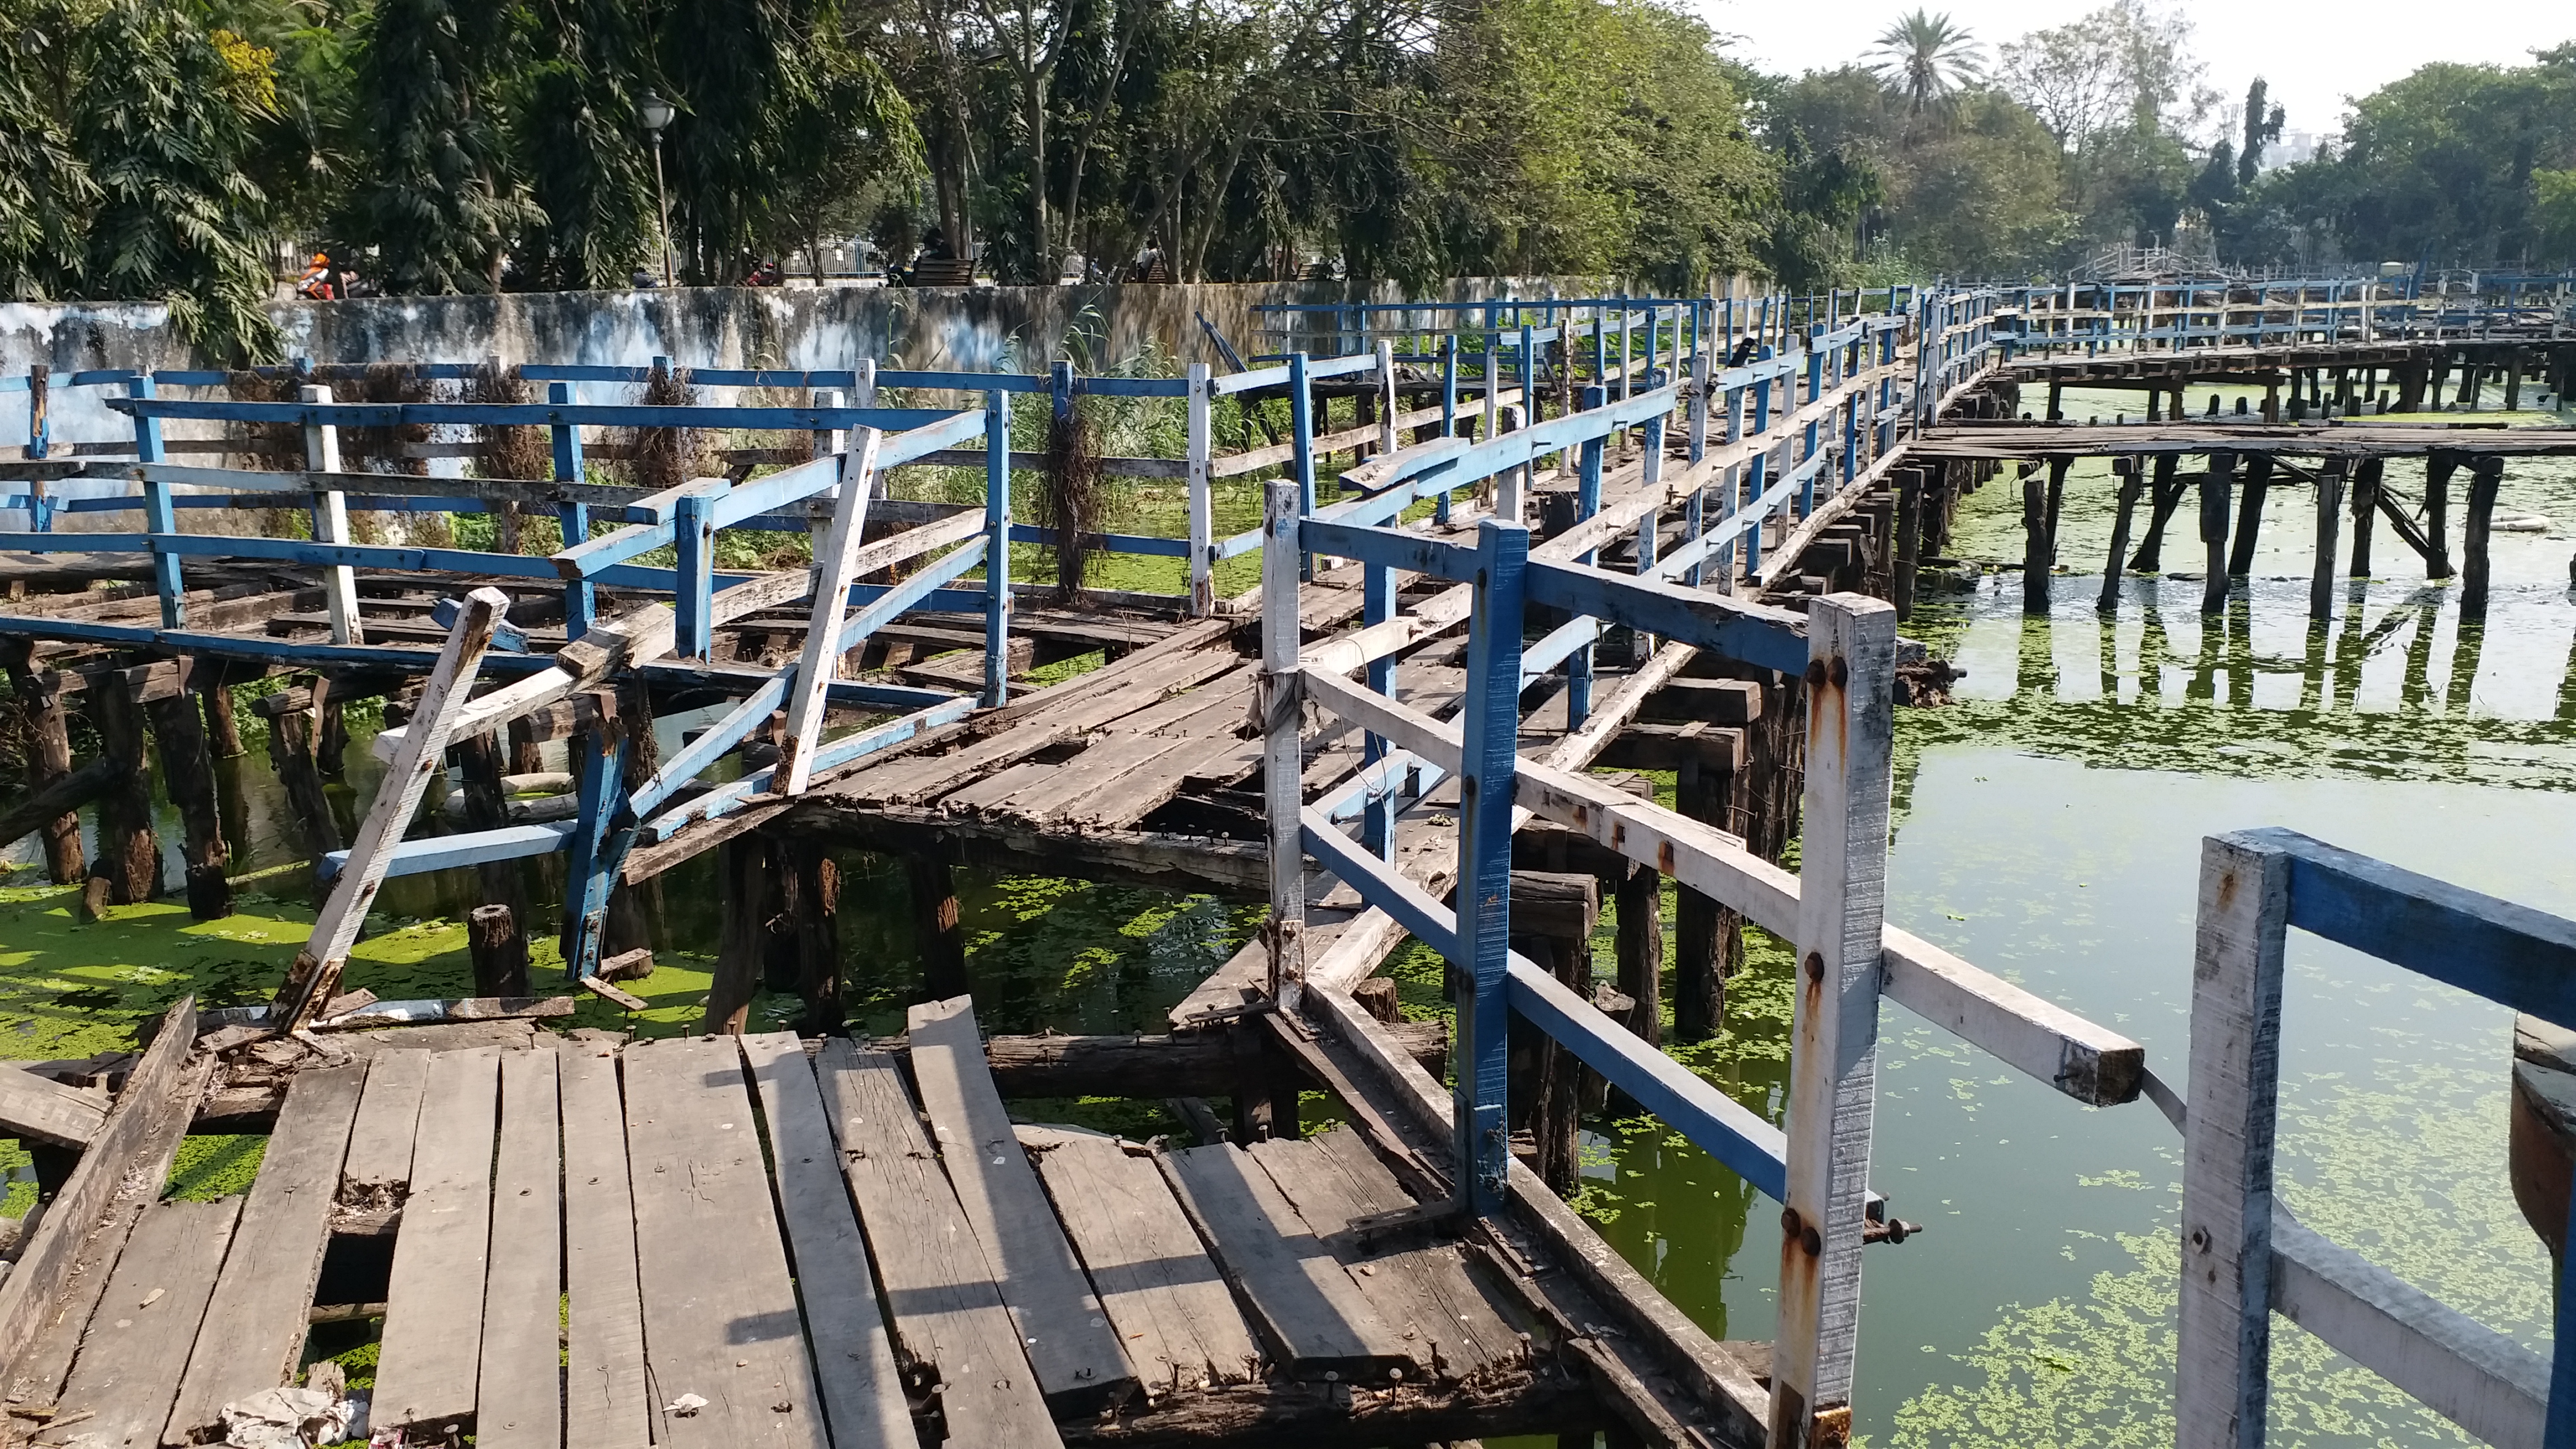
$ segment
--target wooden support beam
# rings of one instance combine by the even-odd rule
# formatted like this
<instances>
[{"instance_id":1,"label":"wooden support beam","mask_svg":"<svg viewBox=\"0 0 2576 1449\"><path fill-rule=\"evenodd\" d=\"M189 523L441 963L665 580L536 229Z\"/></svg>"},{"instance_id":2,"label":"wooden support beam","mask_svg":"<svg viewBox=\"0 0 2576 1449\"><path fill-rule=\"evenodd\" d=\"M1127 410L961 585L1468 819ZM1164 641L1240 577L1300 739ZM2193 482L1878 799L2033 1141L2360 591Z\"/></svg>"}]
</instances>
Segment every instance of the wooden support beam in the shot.
<instances>
[{"instance_id":1,"label":"wooden support beam","mask_svg":"<svg viewBox=\"0 0 2576 1449\"><path fill-rule=\"evenodd\" d=\"M2118 488L2113 530L2104 569L2104 580L2097 602L2097 613L2116 614L2119 588L2135 508L2146 483L2145 474L2139 458L2133 456L2117 460Z\"/></svg>"},{"instance_id":2,"label":"wooden support beam","mask_svg":"<svg viewBox=\"0 0 2576 1449\"><path fill-rule=\"evenodd\" d=\"M2427 578L2435 581L2455 576L2448 541L2449 482L2462 461L2462 455L2451 452L2435 452L2427 456L2425 489Z\"/></svg>"},{"instance_id":3,"label":"wooden support beam","mask_svg":"<svg viewBox=\"0 0 2576 1449\"><path fill-rule=\"evenodd\" d=\"M2474 461L2463 535L2464 566L2462 572L2461 618L2483 620L2487 611L2489 590L2491 521L2502 478L2503 459L2489 457Z\"/></svg>"},{"instance_id":4,"label":"wooden support beam","mask_svg":"<svg viewBox=\"0 0 2576 1449\"><path fill-rule=\"evenodd\" d=\"M67 717L60 690L32 668L29 645L23 639L0 643L0 660L5 663L30 744L27 754L27 786L31 796L38 795L73 772ZM76 884L87 875L75 806L62 806L52 815L38 817L31 829L41 833L49 880L58 885ZM93 792L84 792L80 799L85 802ZM8 837L13 843L23 831Z\"/></svg>"},{"instance_id":5,"label":"wooden support beam","mask_svg":"<svg viewBox=\"0 0 2576 1449\"><path fill-rule=\"evenodd\" d=\"M145 705L160 741L165 790L182 819L185 892L191 914L197 920L218 919L232 914L232 893L228 879L229 851L222 827L218 789L203 730L203 717L196 699L180 693Z\"/></svg>"},{"instance_id":6,"label":"wooden support beam","mask_svg":"<svg viewBox=\"0 0 2576 1449\"><path fill-rule=\"evenodd\" d=\"M0 845L12 844L29 834L48 829L60 818L78 819L72 812L93 800L117 780L115 763L102 757L55 778L31 794L24 795L0 813Z\"/></svg>"},{"instance_id":7,"label":"wooden support beam","mask_svg":"<svg viewBox=\"0 0 2576 1449\"><path fill-rule=\"evenodd\" d=\"M2372 457L2362 460L2354 474L2350 504L2353 531L2349 577L2367 580L2372 574L2372 540L2384 463L2382 458Z\"/></svg>"},{"instance_id":8,"label":"wooden support beam","mask_svg":"<svg viewBox=\"0 0 2576 1449\"><path fill-rule=\"evenodd\" d=\"M768 922L775 913L776 894L769 841L757 835L733 839L717 847L716 884L720 895L717 958L700 1028L707 1035L741 1035L752 1000L764 982Z\"/></svg>"},{"instance_id":9,"label":"wooden support beam","mask_svg":"<svg viewBox=\"0 0 2576 1449\"><path fill-rule=\"evenodd\" d=\"M2257 546L2274 458L2267 454L2254 454L2247 458L2242 494L2238 504L2234 535L2227 565L2227 573L2231 579L2249 576Z\"/></svg>"},{"instance_id":10,"label":"wooden support beam","mask_svg":"<svg viewBox=\"0 0 2576 1449\"><path fill-rule=\"evenodd\" d=\"M2127 565L2132 572L2161 572L2161 545L2165 530L2184 494L2187 484L2175 476L2181 458L2177 454L2161 453L2156 455L2153 470L2150 516L2146 535Z\"/></svg>"},{"instance_id":11,"label":"wooden support beam","mask_svg":"<svg viewBox=\"0 0 2576 1449\"><path fill-rule=\"evenodd\" d=\"M114 773L99 797L97 816L97 858L91 866L91 880L103 883L106 904L129 905L156 899L163 889L161 852L153 824L153 808L142 709L117 690L101 690L92 695L88 709L100 738L102 757Z\"/></svg>"},{"instance_id":12,"label":"wooden support beam","mask_svg":"<svg viewBox=\"0 0 2576 1449\"><path fill-rule=\"evenodd\" d=\"M2347 460L2336 457L2328 459L2317 475L2316 526L2316 551L2312 568L2309 618L2318 624L2331 619L2337 534L2342 515Z\"/></svg>"},{"instance_id":13,"label":"wooden support beam","mask_svg":"<svg viewBox=\"0 0 2576 1449\"><path fill-rule=\"evenodd\" d=\"M2235 458L2233 453L2219 452L2210 455L2208 471L2201 484L2200 535L2205 547L2205 572L2201 612L2208 616L2223 612L2228 594L2227 540Z\"/></svg>"}]
</instances>

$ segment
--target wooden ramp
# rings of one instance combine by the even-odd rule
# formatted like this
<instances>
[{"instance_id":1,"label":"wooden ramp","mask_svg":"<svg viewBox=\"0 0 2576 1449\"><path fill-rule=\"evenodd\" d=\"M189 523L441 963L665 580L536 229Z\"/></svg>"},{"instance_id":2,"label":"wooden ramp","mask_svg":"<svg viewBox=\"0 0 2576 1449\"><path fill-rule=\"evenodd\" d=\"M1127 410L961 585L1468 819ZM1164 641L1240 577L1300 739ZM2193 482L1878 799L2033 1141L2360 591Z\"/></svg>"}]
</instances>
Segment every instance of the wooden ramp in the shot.
<instances>
[{"instance_id":1,"label":"wooden ramp","mask_svg":"<svg viewBox=\"0 0 2576 1449\"><path fill-rule=\"evenodd\" d=\"M20 1442L89 1448L220 1442L226 1405L299 1380L318 1293L347 1290L345 1269L323 1270L335 1239L390 1236L390 1273L347 1318L381 1315L372 1425L517 1449L774 1446L778 1449L904 1449L920 1443L1035 1449L1072 1442L1379 1442L1455 1438L1402 1427L1547 1428L1585 1401L1580 1380L1532 1359L1508 1291L1474 1272L1456 1241L1358 1242L1350 1221L1412 1202L1358 1134L1167 1152L1076 1128L1014 1125L994 1083L969 1000L914 1008L908 1062L836 1038L812 1045L788 1034L618 1042L538 1036L528 1045L380 1051L294 1079L258 1176L246 1196L122 1209L96 1274L59 1295L62 1346L23 1353L10 1378Z\"/></svg>"}]
</instances>

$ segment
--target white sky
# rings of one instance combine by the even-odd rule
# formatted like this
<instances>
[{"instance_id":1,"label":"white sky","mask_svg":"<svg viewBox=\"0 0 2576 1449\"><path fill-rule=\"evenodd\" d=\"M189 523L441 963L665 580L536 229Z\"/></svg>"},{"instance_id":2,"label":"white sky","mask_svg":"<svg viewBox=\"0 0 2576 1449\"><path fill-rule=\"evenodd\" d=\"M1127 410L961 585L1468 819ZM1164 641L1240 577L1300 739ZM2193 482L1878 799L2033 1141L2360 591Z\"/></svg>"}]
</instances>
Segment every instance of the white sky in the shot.
<instances>
[{"instance_id":1,"label":"white sky","mask_svg":"<svg viewBox=\"0 0 2576 1449\"><path fill-rule=\"evenodd\" d=\"M2286 128L2325 136L2338 132L2347 102L2432 61L2529 64L2529 52L2576 37L2576 7L2563 0L2484 0L2464 13L2436 4L2365 0L2325 7L2283 0L2179 0L2179 8L2194 23L2192 50L2207 68L2206 82L2235 102L2257 73L2267 80L2272 98L2287 108ZM1718 32L1738 37L1730 49L1760 69L1790 74L1836 66L1859 57L1899 14L1911 12L1918 0L1689 0ZM1946 11L1983 44L1990 64L1997 46L2032 30L2069 23L2102 3L2091 0L1923 0L1935 15Z\"/></svg>"}]
</instances>

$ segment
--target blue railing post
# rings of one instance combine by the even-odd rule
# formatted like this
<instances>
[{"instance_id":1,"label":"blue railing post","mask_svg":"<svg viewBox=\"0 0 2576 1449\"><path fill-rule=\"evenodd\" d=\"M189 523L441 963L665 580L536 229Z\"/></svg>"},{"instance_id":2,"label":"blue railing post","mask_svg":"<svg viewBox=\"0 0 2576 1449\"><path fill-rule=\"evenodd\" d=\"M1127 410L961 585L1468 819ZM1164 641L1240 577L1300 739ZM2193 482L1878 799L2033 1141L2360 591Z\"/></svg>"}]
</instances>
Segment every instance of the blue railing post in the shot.
<instances>
[{"instance_id":1,"label":"blue railing post","mask_svg":"<svg viewBox=\"0 0 2576 1449\"><path fill-rule=\"evenodd\" d=\"M1597 435L1583 439L1579 451L1576 504L1578 523L1597 514L1601 503L1606 437ZM1567 730L1579 728L1588 718L1592 695L1595 645L1587 642L1567 657ZM1605 389L1597 385L1586 389L1583 400L1586 411L1606 406ZM1597 551L1586 550L1576 561L1589 567L1598 561Z\"/></svg>"},{"instance_id":2,"label":"blue railing post","mask_svg":"<svg viewBox=\"0 0 2576 1449\"><path fill-rule=\"evenodd\" d=\"M1316 467L1313 447L1314 437L1313 409L1307 354L1302 351L1290 354L1288 387L1291 412L1293 480L1296 484L1300 516L1314 513L1316 506ZM1300 551L1300 580L1311 579L1313 567L1312 554ZM1488 367L1492 366L1489 352Z\"/></svg>"},{"instance_id":3,"label":"blue railing post","mask_svg":"<svg viewBox=\"0 0 2576 1449\"><path fill-rule=\"evenodd\" d=\"M1457 412L1459 365L1457 338L1454 334L1443 337L1441 342L1442 406L1441 435L1444 439L1458 437ZM1434 522L1444 526L1450 522L1452 490L1445 489L1437 495L1434 506Z\"/></svg>"},{"instance_id":4,"label":"blue railing post","mask_svg":"<svg viewBox=\"0 0 2576 1449\"><path fill-rule=\"evenodd\" d=\"M1363 845L1382 859L1392 862L1395 857L1395 806L1392 789L1368 801L1363 820ZM1368 561L1364 565L1364 624L1373 625L1388 622L1396 616L1396 587L1393 567ZM1392 698L1396 692L1396 657L1390 654L1371 660L1367 666L1367 680L1370 690ZM1384 738L1372 732L1363 737L1363 770L1387 758L1388 746Z\"/></svg>"},{"instance_id":5,"label":"blue railing post","mask_svg":"<svg viewBox=\"0 0 2576 1449\"><path fill-rule=\"evenodd\" d=\"M1463 723L1458 907L1459 941L1469 959L1455 963L1470 995L1456 1002L1461 1064L1455 1073L1455 1122L1458 1188L1476 1215L1497 1214L1507 1202L1510 1160L1507 1106L1510 1013L1507 998L1511 845L1528 531L1517 522L1481 520L1468 652L1468 684Z\"/></svg>"},{"instance_id":6,"label":"blue railing post","mask_svg":"<svg viewBox=\"0 0 2576 1449\"><path fill-rule=\"evenodd\" d=\"M987 579L985 680L982 703L989 708L1004 703L1008 692L1008 631L1011 608L1011 440L1009 392L997 388L986 393L987 500L985 573Z\"/></svg>"},{"instance_id":7,"label":"blue railing post","mask_svg":"<svg viewBox=\"0 0 2576 1449\"><path fill-rule=\"evenodd\" d=\"M677 583L675 594L675 651L686 658L708 659L712 653L712 608L714 548L714 503L721 493L692 491L681 494L675 501L674 522Z\"/></svg>"},{"instance_id":8,"label":"blue railing post","mask_svg":"<svg viewBox=\"0 0 2576 1449\"><path fill-rule=\"evenodd\" d=\"M580 484L585 462L578 424L558 422L551 427L554 477L558 483ZM595 586L585 577L565 584L565 620L567 641L580 640L596 618ZM589 508L578 501L557 505L562 547L570 548L587 541L590 535ZM577 384L566 382L548 383L548 403L558 406L572 406L578 403Z\"/></svg>"},{"instance_id":9,"label":"blue railing post","mask_svg":"<svg viewBox=\"0 0 2576 1449\"><path fill-rule=\"evenodd\" d=\"M176 629L183 624L184 610L179 555L161 549L156 536L152 562L154 583L161 605L163 627ZM147 479L143 486L147 532L154 535L177 533L172 492L168 483ZM134 425L137 462L152 465L164 461L161 419L136 413ZM135 376L128 384L130 396L148 400L156 395L156 383L148 373Z\"/></svg>"},{"instance_id":10,"label":"blue railing post","mask_svg":"<svg viewBox=\"0 0 2576 1449\"><path fill-rule=\"evenodd\" d=\"M29 372L29 439L27 457L39 460L48 458L50 438L49 417L49 366L35 363ZM28 509L31 532L52 532L53 507L45 480L35 479L29 483Z\"/></svg>"}]
</instances>

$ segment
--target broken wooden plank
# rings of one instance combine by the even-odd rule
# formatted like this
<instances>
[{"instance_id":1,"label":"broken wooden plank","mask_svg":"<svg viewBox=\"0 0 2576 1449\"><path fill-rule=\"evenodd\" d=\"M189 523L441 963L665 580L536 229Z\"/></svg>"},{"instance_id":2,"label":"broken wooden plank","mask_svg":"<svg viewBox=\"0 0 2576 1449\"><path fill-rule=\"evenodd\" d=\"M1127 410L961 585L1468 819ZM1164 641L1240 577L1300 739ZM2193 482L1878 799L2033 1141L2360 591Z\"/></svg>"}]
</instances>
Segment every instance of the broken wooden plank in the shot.
<instances>
[{"instance_id":1,"label":"broken wooden plank","mask_svg":"<svg viewBox=\"0 0 2576 1449\"><path fill-rule=\"evenodd\" d=\"M339 1193L342 1204L356 1208L384 1208L398 1205L409 1189L418 1121L430 1054L424 1051L386 1051L371 1058L343 1164Z\"/></svg>"},{"instance_id":2,"label":"broken wooden plank","mask_svg":"<svg viewBox=\"0 0 2576 1449\"><path fill-rule=\"evenodd\" d=\"M0 1132L74 1149L87 1148L106 1117L107 1101L102 1095L67 1086L13 1066L0 1066Z\"/></svg>"},{"instance_id":3,"label":"broken wooden plank","mask_svg":"<svg viewBox=\"0 0 2576 1449\"><path fill-rule=\"evenodd\" d=\"M475 1411L490 1238L492 1178L500 1051L491 1047L433 1054L424 1085L419 1119L427 1126L415 1143L412 1187L395 1248L371 1419L376 1428L441 1427Z\"/></svg>"},{"instance_id":4,"label":"broken wooden plank","mask_svg":"<svg viewBox=\"0 0 2576 1449\"><path fill-rule=\"evenodd\" d=\"M478 1445L496 1449L557 1449L563 1438L561 1174L557 1052L549 1045L540 1045L500 1056L500 1123L491 1194L488 1272L484 1293L476 1424Z\"/></svg>"},{"instance_id":5,"label":"broken wooden plank","mask_svg":"<svg viewBox=\"0 0 2576 1449\"><path fill-rule=\"evenodd\" d=\"M917 1439L881 1311L864 1241L838 1168L838 1157L813 1069L795 1032L745 1035L739 1044L757 1084L770 1142L772 1166L817 1372L817 1381L835 1449L912 1449Z\"/></svg>"},{"instance_id":6,"label":"broken wooden plank","mask_svg":"<svg viewBox=\"0 0 2576 1449\"><path fill-rule=\"evenodd\" d=\"M732 1040L698 1038L638 1042L624 1051L627 1135L651 1398L658 1402L653 1439L667 1449L825 1449L827 1442L742 1063ZM668 1409L686 1394L706 1401L690 1413Z\"/></svg>"},{"instance_id":7,"label":"broken wooden plank","mask_svg":"<svg viewBox=\"0 0 2576 1449\"><path fill-rule=\"evenodd\" d=\"M155 1204L143 1212L113 1270L82 1343L80 1355L57 1402L53 1425L33 1436L33 1444L58 1444L73 1440L105 1446L158 1445L238 1218L243 1199L227 1197L214 1202L175 1201Z\"/></svg>"},{"instance_id":8,"label":"broken wooden plank","mask_svg":"<svg viewBox=\"0 0 2576 1449\"><path fill-rule=\"evenodd\" d=\"M172 1434L220 1434L224 1405L261 1390L290 1384L299 1362L350 1131L360 1101L366 1067L356 1064L302 1071L289 1087L208 1308L208 1320L223 1325L223 1333L202 1338L189 1363L171 1421Z\"/></svg>"},{"instance_id":9,"label":"broken wooden plank","mask_svg":"<svg viewBox=\"0 0 2576 1449\"><path fill-rule=\"evenodd\" d=\"M1430 1367L1427 1349L1419 1355L1383 1320L1333 1254L1254 1159L1231 1143L1164 1153L1158 1159L1182 1203L1255 1312L1291 1377L1307 1381L1334 1374L1340 1381L1379 1384L1401 1377L1418 1380Z\"/></svg>"},{"instance_id":10,"label":"broken wooden plank","mask_svg":"<svg viewBox=\"0 0 2576 1449\"><path fill-rule=\"evenodd\" d=\"M645 1449L650 1431L634 1216L615 1050L560 1043L558 1081L563 1137L566 1317L566 1449Z\"/></svg>"},{"instance_id":11,"label":"broken wooden plank","mask_svg":"<svg viewBox=\"0 0 2576 1449\"><path fill-rule=\"evenodd\" d=\"M1150 1398L1258 1381L1262 1355L1219 1270L1151 1160L1107 1136L1063 1128L1020 1126L1019 1142L1031 1155L1110 1319Z\"/></svg>"},{"instance_id":12,"label":"broken wooden plank","mask_svg":"<svg viewBox=\"0 0 2576 1449\"><path fill-rule=\"evenodd\" d=\"M570 996L546 997L494 997L430 1000L378 1001L347 1015L316 1021L317 1031L333 1032L452 1023L570 1017L577 1008L577 999Z\"/></svg>"},{"instance_id":13,"label":"broken wooden plank","mask_svg":"<svg viewBox=\"0 0 2576 1449\"><path fill-rule=\"evenodd\" d=\"M892 1328L900 1359L934 1376L951 1442L1018 1449L1051 1449L1061 1443L990 1267L925 1136L896 1064L884 1054L862 1051L845 1038L824 1041L816 1065L843 1165L892 1313Z\"/></svg>"},{"instance_id":14,"label":"broken wooden plank","mask_svg":"<svg viewBox=\"0 0 2576 1449\"><path fill-rule=\"evenodd\" d=\"M1136 1389L1135 1375L1018 1141L990 1074L968 996L911 1006L907 1022L915 1077L955 1193L1015 1321L1050 1410L1070 1416L1114 1403Z\"/></svg>"}]
</instances>

